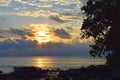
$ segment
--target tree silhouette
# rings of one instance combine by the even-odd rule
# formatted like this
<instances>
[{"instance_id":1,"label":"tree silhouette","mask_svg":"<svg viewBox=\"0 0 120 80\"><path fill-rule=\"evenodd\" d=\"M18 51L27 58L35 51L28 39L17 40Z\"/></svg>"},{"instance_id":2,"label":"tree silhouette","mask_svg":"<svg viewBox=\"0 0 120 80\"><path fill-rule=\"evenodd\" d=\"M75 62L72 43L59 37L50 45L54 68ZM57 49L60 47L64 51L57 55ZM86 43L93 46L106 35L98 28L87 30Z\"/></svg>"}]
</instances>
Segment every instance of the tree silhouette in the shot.
<instances>
[{"instance_id":1,"label":"tree silhouette","mask_svg":"<svg viewBox=\"0 0 120 80\"><path fill-rule=\"evenodd\" d=\"M82 38L86 38L93 37L94 39L94 44L89 46L91 49L90 54L95 57L96 56L104 56L102 55L106 56L107 60L107 63L112 66L115 67L120 67L120 61L119 63L120 57L120 0L88 0L85 6L82 7L82 11L83 11L86 17L83 22L82 29L81 27L82 33Z\"/></svg>"}]
</instances>

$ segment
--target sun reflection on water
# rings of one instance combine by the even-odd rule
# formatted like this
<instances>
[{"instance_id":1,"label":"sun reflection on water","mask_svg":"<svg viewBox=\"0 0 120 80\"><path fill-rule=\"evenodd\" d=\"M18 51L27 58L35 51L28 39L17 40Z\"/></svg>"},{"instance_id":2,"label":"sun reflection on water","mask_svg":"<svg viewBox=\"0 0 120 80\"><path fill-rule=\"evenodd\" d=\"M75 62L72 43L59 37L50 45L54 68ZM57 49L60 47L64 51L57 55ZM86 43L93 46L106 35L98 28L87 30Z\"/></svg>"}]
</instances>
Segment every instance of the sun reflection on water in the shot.
<instances>
[{"instance_id":1,"label":"sun reflection on water","mask_svg":"<svg viewBox=\"0 0 120 80\"><path fill-rule=\"evenodd\" d=\"M43 59L37 59L37 66L39 67L43 67L44 66L43 61Z\"/></svg>"},{"instance_id":2,"label":"sun reflection on water","mask_svg":"<svg viewBox=\"0 0 120 80\"><path fill-rule=\"evenodd\" d=\"M34 59L35 61L36 62L32 65L43 69L45 69L50 67L54 64L52 64L52 59L48 57L44 57L40 58L38 57Z\"/></svg>"}]
</instances>

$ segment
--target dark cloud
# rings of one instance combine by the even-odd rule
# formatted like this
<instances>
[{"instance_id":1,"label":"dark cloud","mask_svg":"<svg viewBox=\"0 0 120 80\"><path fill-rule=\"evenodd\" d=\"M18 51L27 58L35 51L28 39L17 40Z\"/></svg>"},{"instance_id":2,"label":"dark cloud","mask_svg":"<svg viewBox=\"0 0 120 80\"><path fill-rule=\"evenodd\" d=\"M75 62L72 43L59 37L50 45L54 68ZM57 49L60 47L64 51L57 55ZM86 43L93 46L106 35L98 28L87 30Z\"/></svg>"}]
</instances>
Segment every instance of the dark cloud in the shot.
<instances>
[{"instance_id":1,"label":"dark cloud","mask_svg":"<svg viewBox=\"0 0 120 80\"><path fill-rule=\"evenodd\" d=\"M0 42L0 49L6 49L6 50L11 48L22 49L35 47L37 43L36 41L24 40L15 40L7 39L7 40Z\"/></svg>"},{"instance_id":2,"label":"dark cloud","mask_svg":"<svg viewBox=\"0 0 120 80\"><path fill-rule=\"evenodd\" d=\"M57 22L64 23L62 22L66 22L65 21L61 19L56 15L54 16L50 16L49 18Z\"/></svg>"},{"instance_id":3,"label":"dark cloud","mask_svg":"<svg viewBox=\"0 0 120 80\"><path fill-rule=\"evenodd\" d=\"M6 38L4 36L0 34L0 38Z\"/></svg>"},{"instance_id":4,"label":"dark cloud","mask_svg":"<svg viewBox=\"0 0 120 80\"><path fill-rule=\"evenodd\" d=\"M36 55L36 50L35 49L37 46L37 41L23 40L13 40L7 39L9 40L1 41L0 44L0 56L29 56ZM34 53L35 51L35 55ZM31 51L32 50L34 51Z\"/></svg>"},{"instance_id":5,"label":"dark cloud","mask_svg":"<svg viewBox=\"0 0 120 80\"><path fill-rule=\"evenodd\" d=\"M84 46L85 44L74 45L62 43L56 43L50 42L46 43L42 43L42 45L38 45L38 41L26 40L24 37L24 35L33 36L33 34L31 34L31 31L27 29L11 29L13 28L5 30L0 30L0 37L3 38L1 37L6 37L6 35L10 34L10 35L12 34L17 35L23 37L20 39L13 39L9 38L9 37L4 40L5 41L0 41L0 56L70 56L74 55L74 56L78 55L82 56L87 55L89 55L88 50L89 50L88 46ZM68 39L72 36L63 29L55 29L57 30L53 30L53 31L56 35L57 36L61 38ZM83 46L85 47L82 47Z\"/></svg>"},{"instance_id":6,"label":"dark cloud","mask_svg":"<svg viewBox=\"0 0 120 80\"><path fill-rule=\"evenodd\" d=\"M0 38L4 38L1 34L0 37Z\"/></svg>"},{"instance_id":7,"label":"dark cloud","mask_svg":"<svg viewBox=\"0 0 120 80\"><path fill-rule=\"evenodd\" d=\"M3 33L4 32L0 30L0 38L4 38L3 34L2 36Z\"/></svg>"},{"instance_id":8,"label":"dark cloud","mask_svg":"<svg viewBox=\"0 0 120 80\"><path fill-rule=\"evenodd\" d=\"M0 38L5 38L3 39L8 38L10 37L8 36L12 34L11 33L10 31L6 29L7 30L1 29L0 30Z\"/></svg>"},{"instance_id":9,"label":"dark cloud","mask_svg":"<svg viewBox=\"0 0 120 80\"><path fill-rule=\"evenodd\" d=\"M56 29L54 32L56 36L61 37L59 38L70 39L71 37L71 35L63 29Z\"/></svg>"},{"instance_id":10,"label":"dark cloud","mask_svg":"<svg viewBox=\"0 0 120 80\"><path fill-rule=\"evenodd\" d=\"M25 38L25 35L29 36L33 36L33 34L29 31L31 30L25 29L15 29L11 28L10 31L12 33L16 35L18 35L22 38Z\"/></svg>"},{"instance_id":11,"label":"dark cloud","mask_svg":"<svg viewBox=\"0 0 120 80\"><path fill-rule=\"evenodd\" d=\"M23 29L25 28L21 29L18 29L10 28L8 29L4 30L6 29L1 29L0 32L0 38L7 38L19 36L20 37L23 39L27 38L26 37L26 36L33 37L34 36L33 32L29 29Z\"/></svg>"},{"instance_id":12,"label":"dark cloud","mask_svg":"<svg viewBox=\"0 0 120 80\"><path fill-rule=\"evenodd\" d=\"M39 45L38 47L37 42L37 41L20 40L15 40L15 41L8 39L9 40L1 41L0 44L0 56L42 56L42 55L46 56L44 55L49 56L74 56L72 55L77 56L84 56L89 55L88 50L89 50L88 45L84 44L79 44L75 45L60 43L51 43L53 42L46 43L42 44L44 45Z\"/></svg>"},{"instance_id":13,"label":"dark cloud","mask_svg":"<svg viewBox=\"0 0 120 80\"><path fill-rule=\"evenodd\" d=\"M42 47L46 48L50 48L48 49L53 48L59 48L63 46L65 44L61 43L55 43L50 42L43 44Z\"/></svg>"}]
</instances>

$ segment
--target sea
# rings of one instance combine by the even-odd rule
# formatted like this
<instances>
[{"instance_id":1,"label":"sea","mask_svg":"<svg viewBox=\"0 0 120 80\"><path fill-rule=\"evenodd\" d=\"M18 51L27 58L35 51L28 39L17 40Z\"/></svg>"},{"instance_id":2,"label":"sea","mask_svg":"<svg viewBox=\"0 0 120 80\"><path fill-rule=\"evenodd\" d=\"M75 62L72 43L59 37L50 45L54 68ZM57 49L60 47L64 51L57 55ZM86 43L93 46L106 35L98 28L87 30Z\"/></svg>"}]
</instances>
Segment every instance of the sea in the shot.
<instances>
[{"instance_id":1,"label":"sea","mask_svg":"<svg viewBox=\"0 0 120 80\"><path fill-rule=\"evenodd\" d=\"M30 67L28 66L38 67L44 69L58 69L58 68L63 70L72 69L76 69L82 67L86 67L92 65L101 65L105 64L106 61L105 58L97 58L89 57L73 56L68 56L70 57L66 56L68 57L64 56L58 56L60 57L56 56L38 56L40 57L36 56L38 57L0 57L0 70L4 72L4 73L8 73L14 71L13 67L25 66Z\"/></svg>"}]
</instances>

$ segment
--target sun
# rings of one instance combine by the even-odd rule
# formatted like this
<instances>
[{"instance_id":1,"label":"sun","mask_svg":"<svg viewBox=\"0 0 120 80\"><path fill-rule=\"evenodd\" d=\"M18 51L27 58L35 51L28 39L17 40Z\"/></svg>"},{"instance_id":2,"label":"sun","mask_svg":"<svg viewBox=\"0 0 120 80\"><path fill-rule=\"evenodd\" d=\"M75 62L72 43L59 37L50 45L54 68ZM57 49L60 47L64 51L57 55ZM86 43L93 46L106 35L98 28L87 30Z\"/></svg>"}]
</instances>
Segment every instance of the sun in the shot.
<instances>
[{"instance_id":1,"label":"sun","mask_svg":"<svg viewBox=\"0 0 120 80\"><path fill-rule=\"evenodd\" d=\"M45 32L40 31L39 33L38 31L38 35L41 37L46 37L47 36Z\"/></svg>"},{"instance_id":2,"label":"sun","mask_svg":"<svg viewBox=\"0 0 120 80\"><path fill-rule=\"evenodd\" d=\"M50 42L50 36L48 32L42 31L38 31L36 36L35 39L40 43L45 43Z\"/></svg>"},{"instance_id":3,"label":"sun","mask_svg":"<svg viewBox=\"0 0 120 80\"><path fill-rule=\"evenodd\" d=\"M60 41L58 36L57 38L53 31L53 28L51 28L47 25L40 24L38 25L34 24L36 25L30 25L29 32L33 35L28 36L30 35L25 35L25 39L28 40L36 41L38 45L44 45L44 43L54 43Z\"/></svg>"}]
</instances>

